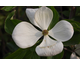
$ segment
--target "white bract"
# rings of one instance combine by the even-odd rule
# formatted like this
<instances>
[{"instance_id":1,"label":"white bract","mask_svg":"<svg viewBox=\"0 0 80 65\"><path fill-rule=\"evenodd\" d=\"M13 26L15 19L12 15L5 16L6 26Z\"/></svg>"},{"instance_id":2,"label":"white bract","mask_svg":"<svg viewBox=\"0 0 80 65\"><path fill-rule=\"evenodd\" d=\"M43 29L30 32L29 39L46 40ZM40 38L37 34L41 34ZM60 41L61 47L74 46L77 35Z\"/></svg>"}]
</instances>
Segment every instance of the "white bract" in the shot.
<instances>
[{"instance_id":1,"label":"white bract","mask_svg":"<svg viewBox=\"0 0 80 65\"><path fill-rule=\"evenodd\" d=\"M74 30L73 29L72 25L68 22L64 20L59 21L52 29L48 31L49 30L47 30L51 22L53 17L53 13L52 10L46 7L41 7L37 9L31 9L27 8L26 11L26 13L28 17L32 24L33 24L39 27L42 31L42 32L36 29L34 26L27 22L23 21L16 26L13 31L12 36L13 39L17 45L21 48L27 48L33 46L38 40L40 38L43 36L44 36L43 40L40 45L37 46L35 50L38 55L41 56L52 56L60 53L61 51L62 53L63 47L62 41L63 42L69 40L73 35ZM57 40L55 40L51 39L49 36L49 35L53 37L55 39Z\"/></svg>"},{"instance_id":2,"label":"white bract","mask_svg":"<svg viewBox=\"0 0 80 65\"><path fill-rule=\"evenodd\" d=\"M74 53L76 52L73 52L70 57L70 59L80 59L80 57L79 57Z\"/></svg>"}]
</instances>

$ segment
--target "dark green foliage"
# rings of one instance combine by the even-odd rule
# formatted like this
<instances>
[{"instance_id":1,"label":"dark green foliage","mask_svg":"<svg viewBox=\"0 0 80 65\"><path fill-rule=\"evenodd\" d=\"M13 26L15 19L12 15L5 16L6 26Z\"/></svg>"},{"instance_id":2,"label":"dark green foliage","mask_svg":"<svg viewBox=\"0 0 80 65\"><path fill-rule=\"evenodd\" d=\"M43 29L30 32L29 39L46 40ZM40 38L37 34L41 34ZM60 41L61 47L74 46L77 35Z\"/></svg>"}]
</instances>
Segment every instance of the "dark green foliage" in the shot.
<instances>
[{"instance_id":1,"label":"dark green foliage","mask_svg":"<svg viewBox=\"0 0 80 65\"><path fill-rule=\"evenodd\" d=\"M67 46L75 45L80 43L80 34L74 34L72 38L68 41L64 42L64 45Z\"/></svg>"},{"instance_id":2,"label":"dark green foliage","mask_svg":"<svg viewBox=\"0 0 80 65\"><path fill-rule=\"evenodd\" d=\"M53 6L49 6L49 7L53 12L53 18L48 28L48 30L52 29L55 25L58 21L59 23L59 14L58 13Z\"/></svg>"},{"instance_id":3,"label":"dark green foliage","mask_svg":"<svg viewBox=\"0 0 80 65\"><path fill-rule=\"evenodd\" d=\"M12 34L12 32L14 28L17 24L21 22L20 20L15 19L11 19L15 13L15 11L14 11L10 13L7 17L5 21L5 26L4 27L6 32L10 34Z\"/></svg>"},{"instance_id":4,"label":"dark green foliage","mask_svg":"<svg viewBox=\"0 0 80 65\"><path fill-rule=\"evenodd\" d=\"M64 54L64 51L62 51L62 52L52 57L54 59L62 59Z\"/></svg>"},{"instance_id":5,"label":"dark green foliage","mask_svg":"<svg viewBox=\"0 0 80 65\"><path fill-rule=\"evenodd\" d=\"M4 7L0 10L8 11L13 10L11 9L15 8L15 6L6 6Z\"/></svg>"}]
</instances>

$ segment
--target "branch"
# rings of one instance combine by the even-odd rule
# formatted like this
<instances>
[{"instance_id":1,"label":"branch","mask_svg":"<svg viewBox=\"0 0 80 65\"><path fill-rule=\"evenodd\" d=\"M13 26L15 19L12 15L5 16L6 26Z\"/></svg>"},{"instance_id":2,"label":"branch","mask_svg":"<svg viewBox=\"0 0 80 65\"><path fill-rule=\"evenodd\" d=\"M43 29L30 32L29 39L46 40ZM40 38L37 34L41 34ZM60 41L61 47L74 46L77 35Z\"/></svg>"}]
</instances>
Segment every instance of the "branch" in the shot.
<instances>
[{"instance_id":1,"label":"branch","mask_svg":"<svg viewBox=\"0 0 80 65\"><path fill-rule=\"evenodd\" d=\"M73 18L74 14L75 16L75 12L76 8L73 6L72 5L69 17L69 19Z\"/></svg>"}]
</instances>

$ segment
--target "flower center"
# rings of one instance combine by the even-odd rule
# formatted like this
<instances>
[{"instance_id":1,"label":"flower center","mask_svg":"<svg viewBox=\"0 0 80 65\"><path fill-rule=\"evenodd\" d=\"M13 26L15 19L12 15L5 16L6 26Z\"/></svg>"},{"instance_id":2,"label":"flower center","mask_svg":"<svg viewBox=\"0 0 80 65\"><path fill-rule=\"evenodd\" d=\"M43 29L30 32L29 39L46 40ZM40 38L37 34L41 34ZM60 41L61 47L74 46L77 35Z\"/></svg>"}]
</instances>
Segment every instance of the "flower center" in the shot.
<instances>
[{"instance_id":1,"label":"flower center","mask_svg":"<svg viewBox=\"0 0 80 65\"><path fill-rule=\"evenodd\" d=\"M48 35L48 30L43 30L42 33L44 36L47 35Z\"/></svg>"}]
</instances>

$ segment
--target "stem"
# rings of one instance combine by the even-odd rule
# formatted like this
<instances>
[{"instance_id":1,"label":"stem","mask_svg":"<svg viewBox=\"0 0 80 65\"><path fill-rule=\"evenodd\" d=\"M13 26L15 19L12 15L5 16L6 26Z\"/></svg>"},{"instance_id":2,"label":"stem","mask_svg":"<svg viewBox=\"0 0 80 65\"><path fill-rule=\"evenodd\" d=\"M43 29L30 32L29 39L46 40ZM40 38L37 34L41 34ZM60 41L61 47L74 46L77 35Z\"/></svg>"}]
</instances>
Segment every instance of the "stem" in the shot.
<instances>
[{"instance_id":1,"label":"stem","mask_svg":"<svg viewBox=\"0 0 80 65\"><path fill-rule=\"evenodd\" d=\"M69 19L73 18L73 17L75 14L75 9L77 9L73 6L72 5L69 17Z\"/></svg>"},{"instance_id":2,"label":"stem","mask_svg":"<svg viewBox=\"0 0 80 65\"><path fill-rule=\"evenodd\" d=\"M63 49L66 50L70 52L75 52L66 48Z\"/></svg>"}]
</instances>

